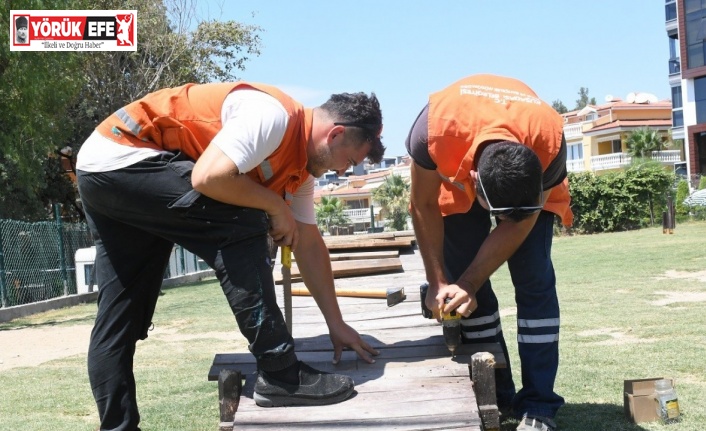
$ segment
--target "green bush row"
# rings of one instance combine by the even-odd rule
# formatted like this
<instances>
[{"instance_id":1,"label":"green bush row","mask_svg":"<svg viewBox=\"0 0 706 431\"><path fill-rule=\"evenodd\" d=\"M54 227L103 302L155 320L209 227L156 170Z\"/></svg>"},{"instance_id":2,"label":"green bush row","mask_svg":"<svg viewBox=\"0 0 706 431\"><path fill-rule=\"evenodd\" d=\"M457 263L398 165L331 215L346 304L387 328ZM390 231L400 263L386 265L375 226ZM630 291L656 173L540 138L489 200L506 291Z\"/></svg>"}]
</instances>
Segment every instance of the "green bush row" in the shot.
<instances>
[{"instance_id":1,"label":"green bush row","mask_svg":"<svg viewBox=\"0 0 706 431\"><path fill-rule=\"evenodd\" d=\"M633 164L623 171L597 175L592 172L569 173L569 184L572 202L571 207L574 214L573 230L578 233L591 233L625 231L662 223L662 214L667 208L667 200L670 195L676 203L681 203L686 196L679 198L684 193L681 186L675 188L676 179L674 173L666 171L659 163L644 162ZM682 215L686 214L682 208ZM685 193L688 195L688 186Z\"/></svg>"}]
</instances>

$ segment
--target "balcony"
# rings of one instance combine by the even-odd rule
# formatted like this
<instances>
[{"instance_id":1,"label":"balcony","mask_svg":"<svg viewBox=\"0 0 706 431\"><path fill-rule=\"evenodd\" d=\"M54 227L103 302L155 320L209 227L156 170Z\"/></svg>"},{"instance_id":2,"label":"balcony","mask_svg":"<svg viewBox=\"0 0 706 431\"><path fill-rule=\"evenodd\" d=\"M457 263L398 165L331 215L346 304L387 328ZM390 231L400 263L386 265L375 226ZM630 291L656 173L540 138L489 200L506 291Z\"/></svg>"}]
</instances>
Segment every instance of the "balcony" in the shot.
<instances>
[{"instance_id":1,"label":"balcony","mask_svg":"<svg viewBox=\"0 0 706 431\"><path fill-rule=\"evenodd\" d=\"M344 214L348 216L352 223L363 223L370 222L371 217L370 212L370 208L363 208L359 209L343 209ZM381 209L382 208L374 206L373 211L376 221Z\"/></svg>"},{"instance_id":2,"label":"balcony","mask_svg":"<svg viewBox=\"0 0 706 431\"><path fill-rule=\"evenodd\" d=\"M676 75L680 74L681 70L680 65L680 58L673 58L675 59L671 59L668 61L669 69L669 75Z\"/></svg>"},{"instance_id":3,"label":"balcony","mask_svg":"<svg viewBox=\"0 0 706 431\"><path fill-rule=\"evenodd\" d=\"M615 169L628 166L631 162L631 156L626 153L613 153L610 154L591 157L591 166L593 171ZM651 156L652 160L658 161L664 164L672 164L680 161L681 155L680 150L667 150L663 151L654 151Z\"/></svg>"},{"instance_id":4,"label":"balcony","mask_svg":"<svg viewBox=\"0 0 706 431\"><path fill-rule=\"evenodd\" d=\"M582 131L583 123L573 124L564 126L563 129L565 139L569 140L575 138L581 138L583 135Z\"/></svg>"},{"instance_id":5,"label":"balcony","mask_svg":"<svg viewBox=\"0 0 706 431\"><path fill-rule=\"evenodd\" d=\"M585 167L584 159L576 159L572 160L567 160L567 171L570 172L581 172L586 170Z\"/></svg>"}]
</instances>

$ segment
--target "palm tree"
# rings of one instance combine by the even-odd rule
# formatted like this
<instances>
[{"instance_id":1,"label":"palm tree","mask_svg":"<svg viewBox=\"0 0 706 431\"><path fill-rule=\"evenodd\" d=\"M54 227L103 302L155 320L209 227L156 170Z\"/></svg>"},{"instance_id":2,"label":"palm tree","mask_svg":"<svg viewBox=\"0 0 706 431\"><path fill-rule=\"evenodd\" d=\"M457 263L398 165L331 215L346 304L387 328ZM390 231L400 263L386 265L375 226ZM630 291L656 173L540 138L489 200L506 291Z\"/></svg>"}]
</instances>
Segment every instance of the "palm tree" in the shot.
<instances>
[{"instance_id":1,"label":"palm tree","mask_svg":"<svg viewBox=\"0 0 706 431\"><path fill-rule=\"evenodd\" d=\"M628 136L626 143L629 154L634 157L643 159L650 158L653 151L659 151L665 148L667 148L672 144L668 141L664 141L661 135L655 130L648 127L644 127L637 129Z\"/></svg>"},{"instance_id":2,"label":"palm tree","mask_svg":"<svg viewBox=\"0 0 706 431\"><path fill-rule=\"evenodd\" d=\"M406 222L409 215L410 186L400 175L392 174L386 178L384 183L373 191L373 199L379 203L387 216L387 220L389 220L392 228L396 230L404 230L406 226Z\"/></svg>"},{"instance_id":3,"label":"palm tree","mask_svg":"<svg viewBox=\"0 0 706 431\"><path fill-rule=\"evenodd\" d=\"M350 219L344 212L343 202L336 197L332 197L322 196L320 203L316 205L316 218L317 224L320 230L329 231L332 226L345 225L350 224Z\"/></svg>"}]
</instances>

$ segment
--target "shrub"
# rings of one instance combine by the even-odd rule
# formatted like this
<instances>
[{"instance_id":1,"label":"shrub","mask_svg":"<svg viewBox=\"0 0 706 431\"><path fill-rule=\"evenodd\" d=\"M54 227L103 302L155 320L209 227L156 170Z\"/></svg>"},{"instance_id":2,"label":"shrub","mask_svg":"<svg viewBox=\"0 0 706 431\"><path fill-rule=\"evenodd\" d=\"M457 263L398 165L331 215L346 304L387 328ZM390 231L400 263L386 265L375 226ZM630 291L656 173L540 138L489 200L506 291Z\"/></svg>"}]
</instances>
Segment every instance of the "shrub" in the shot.
<instances>
[{"instance_id":1,"label":"shrub","mask_svg":"<svg viewBox=\"0 0 706 431\"><path fill-rule=\"evenodd\" d=\"M675 201L675 212L678 217L682 217L688 215L689 211L688 207L684 205L684 201L689 194L689 188L687 180L680 180L677 185Z\"/></svg>"},{"instance_id":2,"label":"shrub","mask_svg":"<svg viewBox=\"0 0 706 431\"><path fill-rule=\"evenodd\" d=\"M572 201L571 206L575 216L574 229L580 233L612 232L635 229L652 224L661 219L662 212L666 207L666 194L672 193L671 188L674 181L674 174L666 171L658 164L650 163L640 163L631 166L623 171L598 176L591 172L569 173L569 184Z\"/></svg>"}]
</instances>

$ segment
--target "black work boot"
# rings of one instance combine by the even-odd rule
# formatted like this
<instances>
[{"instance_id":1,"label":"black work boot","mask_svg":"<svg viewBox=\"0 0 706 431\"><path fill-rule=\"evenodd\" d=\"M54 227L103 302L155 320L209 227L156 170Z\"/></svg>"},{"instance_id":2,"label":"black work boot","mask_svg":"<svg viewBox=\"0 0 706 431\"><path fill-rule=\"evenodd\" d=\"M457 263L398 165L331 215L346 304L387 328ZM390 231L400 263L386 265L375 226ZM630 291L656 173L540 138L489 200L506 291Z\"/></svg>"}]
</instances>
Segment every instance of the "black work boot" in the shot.
<instances>
[{"instance_id":1,"label":"black work boot","mask_svg":"<svg viewBox=\"0 0 706 431\"><path fill-rule=\"evenodd\" d=\"M329 373L317 370L299 361L299 384L292 384L277 380L273 378L263 371L259 371L254 390L254 399L257 405L263 407L273 407L305 405L309 406L335 404L350 397L354 389L354 381L348 376Z\"/></svg>"}]
</instances>

